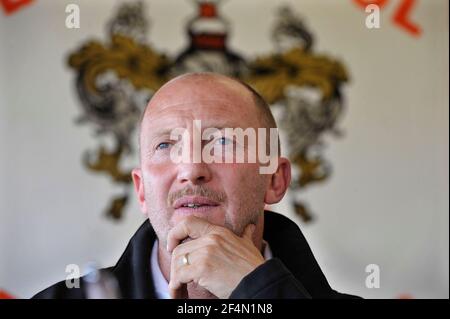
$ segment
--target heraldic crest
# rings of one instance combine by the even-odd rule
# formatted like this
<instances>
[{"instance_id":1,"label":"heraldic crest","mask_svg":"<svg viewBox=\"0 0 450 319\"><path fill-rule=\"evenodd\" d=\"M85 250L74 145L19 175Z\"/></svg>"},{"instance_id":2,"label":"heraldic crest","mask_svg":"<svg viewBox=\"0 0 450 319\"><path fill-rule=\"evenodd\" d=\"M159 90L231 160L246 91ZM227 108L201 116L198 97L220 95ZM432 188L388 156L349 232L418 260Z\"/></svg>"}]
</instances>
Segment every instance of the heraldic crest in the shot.
<instances>
[{"instance_id":1,"label":"heraldic crest","mask_svg":"<svg viewBox=\"0 0 450 319\"><path fill-rule=\"evenodd\" d=\"M144 14L146 6L140 1L122 4L108 25L109 37L108 42L89 41L68 56L68 64L76 73L76 85L77 95L81 103L82 113L76 122L90 124L98 135L108 136L114 141L112 146L100 143L96 150L86 150L82 157L84 166L92 172L107 174L114 183L123 185L123 192L113 197L105 212L107 216L119 220L123 215L130 194L131 172L121 166L124 160L136 151L131 142L131 137L137 126L142 111L154 92L171 78L183 73L206 71L220 73L238 78L248 83L260 93L271 106L276 105L281 108L280 130L286 135L288 155L293 164L293 180L290 187L293 192L292 203L294 210L304 222L310 221L313 215L300 197L299 191L312 184L325 181L331 173L331 166L323 157L323 137L326 132L338 136L342 135L336 126L343 109L342 85L348 81L347 71L339 61L314 52L314 37L296 13L290 7L279 7L278 16L271 35L275 51L252 59L246 59L226 46L230 25L218 12L219 1L197 1L198 13L185 25L189 41L187 47L175 56L168 56L153 48L146 40L149 24Z\"/></svg>"}]
</instances>

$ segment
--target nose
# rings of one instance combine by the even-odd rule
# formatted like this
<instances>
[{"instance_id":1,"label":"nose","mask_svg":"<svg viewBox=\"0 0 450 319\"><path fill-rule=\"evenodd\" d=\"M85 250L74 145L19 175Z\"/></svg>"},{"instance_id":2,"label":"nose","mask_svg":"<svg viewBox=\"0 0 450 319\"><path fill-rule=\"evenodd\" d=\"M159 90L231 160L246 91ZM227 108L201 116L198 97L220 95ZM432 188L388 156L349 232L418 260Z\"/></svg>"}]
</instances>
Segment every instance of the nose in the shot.
<instances>
[{"instance_id":1,"label":"nose","mask_svg":"<svg viewBox=\"0 0 450 319\"><path fill-rule=\"evenodd\" d=\"M178 181L182 184L190 183L193 185L199 185L207 183L211 180L212 175L208 163L189 163L179 164L178 169L178 177L177 175Z\"/></svg>"}]
</instances>

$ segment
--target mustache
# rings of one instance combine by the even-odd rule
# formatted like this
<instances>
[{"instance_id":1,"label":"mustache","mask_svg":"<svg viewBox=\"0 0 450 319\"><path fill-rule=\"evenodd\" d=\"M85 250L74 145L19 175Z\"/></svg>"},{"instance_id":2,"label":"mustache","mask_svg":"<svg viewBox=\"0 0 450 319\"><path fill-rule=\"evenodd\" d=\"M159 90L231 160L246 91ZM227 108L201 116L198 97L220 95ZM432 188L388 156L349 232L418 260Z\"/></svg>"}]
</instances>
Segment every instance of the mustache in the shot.
<instances>
[{"instance_id":1,"label":"mustache","mask_svg":"<svg viewBox=\"0 0 450 319\"><path fill-rule=\"evenodd\" d=\"M201 196L218 203L222 203L226 202L227 198L226 194L222 192L212 190L206 187L201 185L196 187L189 186L184 188L180 190L169 193L167 200L167 206L172 207L175 201L185 196Z\"/></svg>"}]
</instances>

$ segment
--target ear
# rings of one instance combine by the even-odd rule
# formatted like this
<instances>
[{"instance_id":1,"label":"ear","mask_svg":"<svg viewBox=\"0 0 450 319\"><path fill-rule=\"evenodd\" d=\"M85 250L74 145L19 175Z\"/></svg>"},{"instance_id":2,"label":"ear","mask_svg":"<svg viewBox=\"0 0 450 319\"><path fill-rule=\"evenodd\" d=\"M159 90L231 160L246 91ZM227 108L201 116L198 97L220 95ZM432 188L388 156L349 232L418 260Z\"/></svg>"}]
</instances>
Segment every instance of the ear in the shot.
<instances>
[{"instance_id":1,"label":"ear","mask_svg":"<svg viewBox=\"0 0 450 319\"><path fill-rule=\"evenodd\" d=\"M291 167L290 162L287 158L281 157L278 160L278 167L276 172L271 175L269 182L268 188L266 192L264 200L266 204L270 204L269 205L277 203L283 198L290 184L291 178Z\"/></svg>"},{"instance_id":2,"label":"ear","mask_svg":"<svg viewBox=\"0 0 450 319\"><path fill-rule=\"evenodd\" d=\"M132 170L132 177L134 185L134 187L142 213L147 216L147 209L145 199L145 194L143 181L142 176L142 172L140 168L136 168Z\"/></svg>"}]
</instances>

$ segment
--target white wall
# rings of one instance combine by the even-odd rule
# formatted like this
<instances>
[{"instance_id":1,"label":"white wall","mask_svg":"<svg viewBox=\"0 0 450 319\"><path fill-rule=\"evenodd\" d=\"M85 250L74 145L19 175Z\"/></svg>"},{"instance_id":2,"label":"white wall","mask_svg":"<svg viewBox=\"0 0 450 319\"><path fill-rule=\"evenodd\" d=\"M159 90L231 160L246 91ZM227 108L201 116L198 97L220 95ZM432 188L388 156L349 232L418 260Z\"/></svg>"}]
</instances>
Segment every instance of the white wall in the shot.
<instances>
[{"instance_id":1,"label":"white wall","mask_svg":"<svg viewBox=\"0 0 450 319\"><path fill-rule=\"evenodd\" d=\"M319 41L319 51L327 51L346 60L353 80L347 90L348 108L342 122L346 135L343 139L330 143L327 153L333 164L334 173L327 185L306 192L305 197L319 216L317 223L303 228L319 257L320 263L336 288L350 287L366 297L395 297L402 293L409 293L415 297L448 297L448 26L448 1L421 1L411 18L421 24L425 33L418 40L393 27L389 20L395 6L389 5L382 17L382 29L369 32L361 22L362 14L346 5L337 5L325 12L321 6L302 6L301 10L313 26ZM372 263L378 264L381 269L381 290L370 290L361 287L365 277L364 266Z\"/></svg>"},{"instance_id":2,"label":"white wall","mask_svg":"<svg viewBox=\"0 0 450 319\"><path fill-rule=\"evenodd\" d=\"M333 288L366 297L393 298L406 292L417 298L430 297L448 298L448 50L448 2L444 0L420 1L412 17L425 31L420 38L411 37L389 22L395 8L393 0L382 14L381 30L367 30L364 25L365 13L348 1L286 0L303 16L316 37L316 50L344 60L353 81L344 89L348 103L341 125L346 135L341 139L327 139L326 157L333 165L333 174L326 184L305 190L304 198L316 214L316 222L301 226ZM107 40L105 27L118 1L61 1L40 0L11 16L0 15L0 179L0 286L21 297L28 297L48 285L65 277L65 265L72 263L82 264L95 259L105 266L116 262L131 235L143 219L134 201L127 210L124 221L116 224L104 219L100 214L111 196L120 191L104 177L90 174L82 167L80 158L83 151L97 146L90 126L76 126L74 121L80 113L80 106L73 88L74 73L66 67L66 56L89 38ZM269 34L278 1L230 0L221 4L221 12L232 24L231 47L249 56L274 51ZM148 0L147 13L150 19L150 44L172 55L185 45L184 24L195 10L190 1L172 0ZM81 9L81 30L69 30L64 27L64 8L67 3L78 3ZM365 288L365 265L376 263L381 267L381 289ZM286 204L280 204L280 212L293 216Z\"/></svg>"},{"instance_id":3,"label":"white wall","mask_svg":"<svg viewBox=\"0 0 450 319\"><path fill-rule=\"evenodd\" d=\"M0 146L3 147L6 143L6 109L5 86L5 77L0 75ZM0 157L0 203L4 203L4 201L6 190L6 185L4 173L5 166L4 163L4 158L5 158L2 154ZM0 213L0 253L4 252L6 248L5 240L7 239L4 236L7 223L5 216L2 214L3 206ZM5 21L2 19L0 19L0 43L3 43L5 38L4 35L4 25ZM0 49L0 70L4 70L4 51ZM6 274L3 266L0 266L0 278L5 278Z\"/></svg>"}]
</instances>

